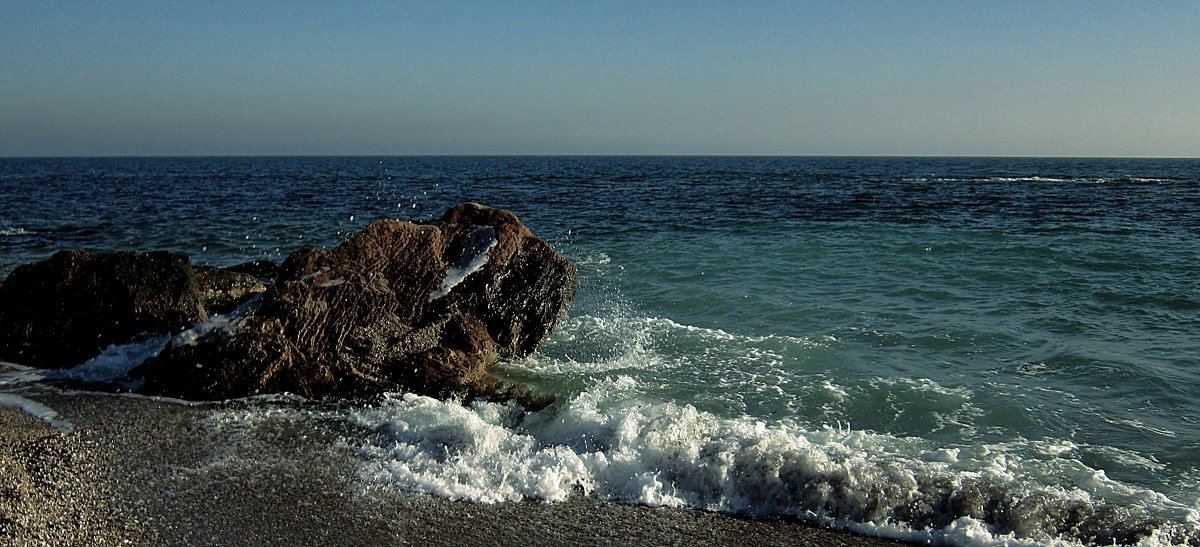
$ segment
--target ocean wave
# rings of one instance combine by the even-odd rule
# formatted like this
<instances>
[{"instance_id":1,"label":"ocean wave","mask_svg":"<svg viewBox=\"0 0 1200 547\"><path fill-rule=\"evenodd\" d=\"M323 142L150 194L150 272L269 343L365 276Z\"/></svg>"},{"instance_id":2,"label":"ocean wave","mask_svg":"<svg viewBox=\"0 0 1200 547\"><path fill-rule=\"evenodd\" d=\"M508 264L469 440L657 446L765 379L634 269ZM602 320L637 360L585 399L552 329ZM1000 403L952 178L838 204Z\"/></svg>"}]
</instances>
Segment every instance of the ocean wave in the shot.
<instances>
[{"instance_id":1,"label":"ocean wave","mask_svg":"<svg viewBox=\"0 0 1200 547\"><path fill-rule=\"evenodd\" d=\"M687 405L645 401L635 380L621 375L541 412L528 412L513 404L476 403L469 406L412 395L391 395L377 406L349 411L349 422L372 433L356 448L362 461L361 478L369 487L393 487L484 503L530 499L557 501L578 493L651 506L693 507L763 518L790 516L888 537L947 544L1112 543L1166 544L1199 538L1200 508L1185 506L1149 489L1123 484L1065 455L1077 448L1069 442L1043 440L942 447L923 439L899 437L842 427L806 429L786 420L770 423L748 418L722 418Z\"/></svg>"},{"instance_id":2,"label":"ocean wave","mask_svg":"<svg viewBox=\"0 0 1200 547\"><path fill-rule=\"evenodd\" d=\"M19 227L0 229L0 237L7 236L33 235L37 233L37 232L27 230L23 228Z\"/></svg>"},{"instance_id":3,"label":"ocean wave","mask_svg":"<svg viewBox=\"0 0 1200 547\"><path fill-rule=\"evenodd\" d=\"M501 373L541 391L554 394L577 393L607 376L624 374L654 380L640 384L645 396L665 400L684 400L721 415L764 412L769 414L822 412L819 408L812 410L804 399L815 396L817 408L823 402L832 402L837 394L822 389L822 379L832 385L838 381L828 376L824 364L796 368L796 364L823 358L838 341L832 336L799 337L780 335L746 335L715 328L687 325L667 318L630 315L620 312L608 315L581 315L568 318L533 355L503 364Z\"/></svg>"},{"instance_id":4,"label":"ocean wave","mask_svg":"<svg viewBox=\"0 0 1200 547\"><path fill-rule=\"evenodd\" d=\"M832 336L800 337L750 334L639 315L622 308L611 314L573 315L534 355L504 366L537 382L568 383L550 390L561 398L549 408L534 413L514 404L477 403L469 405L398 393L371 407L316 410L306 406L246 405L223 411L219 427L242 429L298 415L345 422L355 432L341 442L360 459L359 485L365 488L398 488L484 503L528 499L555 501L583 493L623 502L704 509L762 518L793 517L886 537L954 545L1121 543L1152 545L1200 541L1200 501L1112 479L1090 455L1156 473L1165 470L1151 454L1052 438L1024 438L1010 429L1000 436L974 435L985 393L1048 390L1015 386L995 391L993 381L970 387L918 377L843 374L825 362L808 362L844 343ZM100 357L73 369L40 372L83 382L117 382L134 365L169 343L162 338L138 344L111 347ZM757 400L769 402L783 413L748 408ZM193 334L223 325L212 321ZM952 435L926 433L955 428ZM1068 391L1047 396L1070 399Z\"/></svg>"},{"instance_id":5,"label":"ocean wave","mask_svg":"<svg viewBox=\"0 0 1200 547\"><path fill-rule=\"evenodd\" d=\"M1046 438L942 444L930 439L876 432L841 420L815 427L791 416L776 420L715 414L692 405L661 399L647 378L608 375L536 413L515 405L478 402L470 405L396 393L369 407L316 408L295 400L277 404L240 404L217 411L213 424L236 432L284 420L341 421L353 431L339 445L357 454L360 467L357 484L364 489L395 488L484 503L530 499L556 501L580 494L652 506L690 507L762 518L793 517L879 536L949 545L1024 545L1100 543L1155 545L1200 541L1200 499L1174 500L1159 492L1119 481L1080 460L1081 453L1106 450L1105 456L1155 472L1163 467L1149 455ZM111 348L83 365L61 371L37 371L40 378L89 382L119 382L131 367L167 344L166 337ZM923 379L876 377L864 383L873 390L906 393L908 399L927 400L947 420L972 411L972 390ZM746 337L715 329L691 327L668 320L641 318L632 324L735 346ZM872 396L862 388L822 377L804 395L815 400L843 401ZM593 317L574 326L601 325L605 323ZM799 338L788 343L809 344L813 341ZM22 366L11 372L29 374Z\"/></svg>"},{"instance_id":6,"label":"ocean wave","mask_svg":"<svg viewBox=\"0 0 1200 547\"><path fill-rule=\"evenodd\" d=\"M1166 184L1180 181L1174 178L1129 176L1121 176L1073 176L1065 177L1043 176L1000 176L978 177L942 177L936 176L903 178L902 181L912 183L1036 183L1059 184L1077 183L1088 184L1116 184L1125 183L1148 184Z\"/></svg>"},{"instance_id":7,"label":"ocean wave","mask_svg":"<svg viewBox=\"0 0 1200 547\"><path fill-rule=\"evenodd\" d=\"M163 335L129 343L110 345L103 349L100 354L76 366L58 369L40 369L9 363L5 363L10 370L0 373L0 389L11 389L26 385L44 382L57 383L68 382L90 386L109 386L127 390L136 388L141 382L127 379L128 372L147 359L156 356L168 343L170 337Z\"/></svg>"},{"instance_id":8,"label":"ocean wave","mask_svg":"<svg viewBox=\"0 0 1200 547\"><path fill-rule=\"evenodd\" d=\"M690 354L684 351L671 352L672 347L692 349L700 347L715 348L732 345L739 351L757 349L763 354L800 349L824 348L838 341L834 336L799 337L780 335L756 335L734 334L721 329L686 325L667 318L655 317L632 317L616 314L607 316L582 314L570 317L558 326L552 338L534 356L505 364L508 369L541 373L577 371L609 372L623 368L641 369L679 366L680 362L669 362L672 354L680 360Z\"/></svg>"}]
</instances>

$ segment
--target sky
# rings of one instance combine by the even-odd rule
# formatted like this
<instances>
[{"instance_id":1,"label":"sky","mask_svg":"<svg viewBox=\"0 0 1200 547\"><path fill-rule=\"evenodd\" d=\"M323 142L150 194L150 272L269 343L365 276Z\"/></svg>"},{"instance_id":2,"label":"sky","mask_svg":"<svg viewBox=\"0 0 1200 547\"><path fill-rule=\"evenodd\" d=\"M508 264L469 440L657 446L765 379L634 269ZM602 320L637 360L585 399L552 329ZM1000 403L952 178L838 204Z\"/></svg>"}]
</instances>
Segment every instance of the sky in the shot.
<instances>
[{"instance_id":1,"label":"sky","mask_svg":"<svg viewBox=\"0 0 1200 547\"><path fill-rule=\"evenodd\" d=\"M1116 156L1200 156L1200 2L1182 1L782 1L498 1L494 2L106 1L0 1L0 156L231 155L644 154Z\"/></svg>"}]
</instances>

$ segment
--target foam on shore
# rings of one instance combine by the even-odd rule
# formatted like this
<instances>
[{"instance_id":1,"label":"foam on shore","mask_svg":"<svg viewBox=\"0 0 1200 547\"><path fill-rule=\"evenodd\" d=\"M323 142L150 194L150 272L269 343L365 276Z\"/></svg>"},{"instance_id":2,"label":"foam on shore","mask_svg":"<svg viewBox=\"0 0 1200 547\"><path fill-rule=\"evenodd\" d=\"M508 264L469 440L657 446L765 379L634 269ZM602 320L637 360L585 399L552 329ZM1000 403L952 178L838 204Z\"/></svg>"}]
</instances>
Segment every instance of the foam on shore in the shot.
<instances>
[{"instance_id":1,"label":"foam on shore","mask_svg":"<svg viewBox=\"0 0 1200 547\"><path fill-rule=\"evenodd\" d=\"M559 502L581 493L650 506L689 507L764 518L794 517L874 535L912 541L959 545L1012 545L1135 542L1142 545L1163 545L1195 537L1200 512L1151 490L1117 482L1075 460L1058 457L1070 447L1037 441L947 448L916 438L903 438L845 428L807 430L785 420L769 424L758 420L721 418L686 405L640 400L635 380L618 376L545 411L530 413L513 404L476 403L468 406L410 394L390 396L378 406L350 411L351 423L376 433L357 448L363 459L361 476L366 483L485 503L535 499ZM1071 477L1070 483L1049 482L1046 477Z\"/></svg>"}]
</instances>

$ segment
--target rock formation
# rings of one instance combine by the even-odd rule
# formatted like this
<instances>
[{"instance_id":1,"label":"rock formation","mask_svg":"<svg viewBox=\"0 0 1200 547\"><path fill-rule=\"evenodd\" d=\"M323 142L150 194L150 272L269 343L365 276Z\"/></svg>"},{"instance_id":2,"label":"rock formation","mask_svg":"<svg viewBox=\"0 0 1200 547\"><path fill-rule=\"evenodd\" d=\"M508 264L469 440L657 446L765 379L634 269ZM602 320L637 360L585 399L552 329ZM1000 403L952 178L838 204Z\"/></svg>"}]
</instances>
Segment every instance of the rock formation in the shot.
<instances>
[{"instance_id":1,"label":"rock formation","mask_svg":"<svg viewBox=\"0 0 1200 547\"><path fill-rule=\"evenodd\" d=\"M76 365L97 354L107 345L126 343L142 335L178 331L206 318L187 256L162 252L143 253L123 252L94 254L79 250L64 250L41 262L18 266L0 288L0 359L41 367L56 368Z\"/></svg>"},{"instance_id":2,"label":"rock formation","mask_svg":"<svg viewBox=\"0 0 1200 547\"><path fill-rule=\"evenodd\" d=\"M466 203L448 211L439 222L424 224L378 220L333 250L306 249L295 252L281 264L259 261L226 268L191 266L186 256L168 253L62 251L41 262L19 266L0 286L0 359L41 367L67 367L82 363L110 344L121 344L166 333L175 335L159 355L136 368L130 375L144 379L143 392L193 399L220 399L286 391L310 397L353 396L400 390L443 396L453 394L484 396L516 387L502 385L487 370L497 359L528 354L546 337L569 308L576 287L574 266L528 230L511 212Z\"/></svg>"},{"instance_id":3,"label":"rock formation","mask_svg":"<svg viewBox=\"0 0 1200 547\"><path fill-rule=\"evenodd\" d=\"M220 399L264 393L291 392L309 397L365 395L385 391L407 390L432 395L488 396L506 388L487 371L498 359L530 353L568 311L575 289L575 272L571 263L534 235L511 212L466 203L450 210L435 224L419 224L397 221L377 221L333 250L307 249L295 252L280 265L277 281L260 296L227 316L216 316L173 338L161 354L131 373L144 379L143 392L195 399Z\"/></svg>"}]
</instances>

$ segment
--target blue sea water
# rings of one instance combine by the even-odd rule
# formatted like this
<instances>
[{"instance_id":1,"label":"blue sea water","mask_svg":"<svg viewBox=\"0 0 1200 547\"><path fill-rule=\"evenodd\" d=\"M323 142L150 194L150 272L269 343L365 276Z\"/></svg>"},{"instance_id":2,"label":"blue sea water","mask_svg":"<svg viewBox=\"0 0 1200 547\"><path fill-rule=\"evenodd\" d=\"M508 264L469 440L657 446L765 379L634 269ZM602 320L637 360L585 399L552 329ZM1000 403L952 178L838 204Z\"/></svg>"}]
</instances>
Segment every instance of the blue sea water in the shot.
<instances>
[{"instance_id":1,"label":"blue sea water","mask_svg":"<svg viewBox=\"0 0 1200 547\"><path fill-rule=\"evenodd\" d=\"M581 285L571 314L533 356L503 365L502 375L558 396L558 403L540 412L486 403L466 405L398 393L373 407L347 411L343 419L372 433L353 445L363 460L362 482L484 502L528 498L555 500L585 492L627 502L698 507L768 518L794 516L876 534L950 544L1137 543L1200 542L1200 293L1200 160L1104 159L704 157L353 157L349 158L182 158L0 159L0 276L64 247L179 251L201 264L225 265L263 258L278 260L302 246L334 246L375 218L430 220L463 200L507 208L578 265Z\"/></svg>"}]
</instances>

